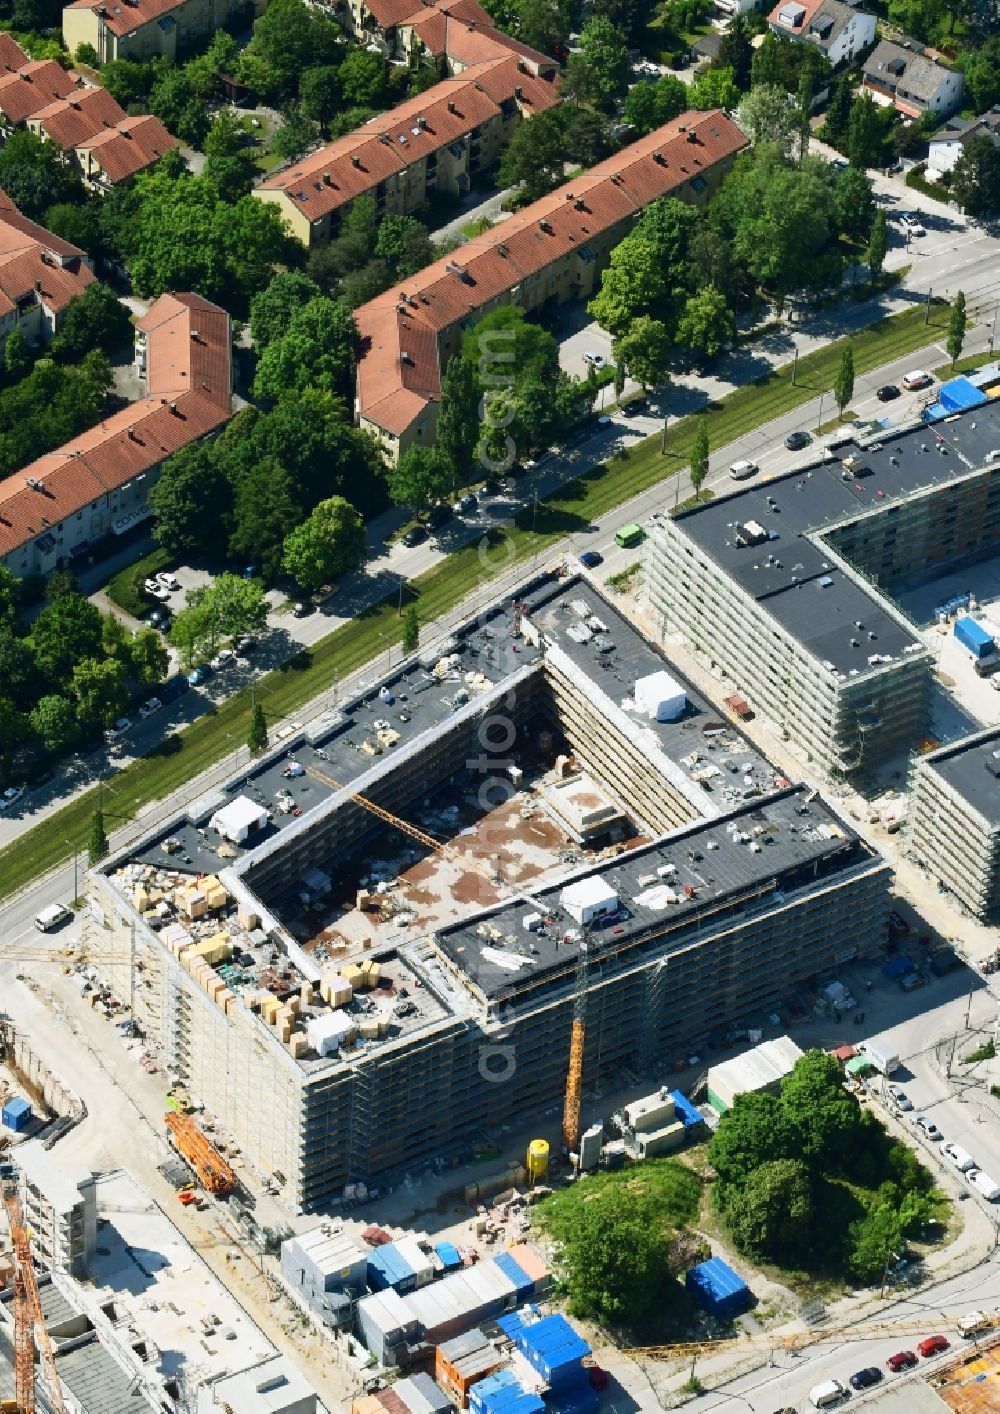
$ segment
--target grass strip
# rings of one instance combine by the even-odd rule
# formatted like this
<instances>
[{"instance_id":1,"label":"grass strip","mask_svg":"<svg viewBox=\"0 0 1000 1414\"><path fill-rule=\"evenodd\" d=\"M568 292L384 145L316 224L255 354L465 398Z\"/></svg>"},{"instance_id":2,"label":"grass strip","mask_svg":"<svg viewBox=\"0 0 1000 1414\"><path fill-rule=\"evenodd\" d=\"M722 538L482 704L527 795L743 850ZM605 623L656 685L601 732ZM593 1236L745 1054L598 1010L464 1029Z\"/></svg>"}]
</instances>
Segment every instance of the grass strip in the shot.
<instances>
[{"instance_id":1,"label":"grass strip","mask_svg":"<svg viewBox=\"0 0 1000 1414\"><path fill-rule=\"evenodd\" d=\"M476 544L459 550L409 584L423 624L431 624L493 575L508 571L518 560L527 560L686 467L700 417L708 419L710 446L719 448L830 390L840 364L842 339L798 360L795 385L791 381L791 364L773 371L676 423L666 434L664 454L657 434L585 472L536 507L524 510L510 530L490 532L490 543L505 546L485 560ZM246 741L251 707L249 688L234 696L103 783L103 804L108 824L114 828L135 817L144 805L168 796ZM290 714L400 641L402 630L396 591L389 598L333 632L257 682L255 689L271 722ZM71 857L72 843L84 848L99 795L95 786L0 850L0 900L8 897ZM947 321L948 305L935 301L927 312L921 305L853 335L855 372L860 375L928 344Z\"/></svg>"}]
</instances>

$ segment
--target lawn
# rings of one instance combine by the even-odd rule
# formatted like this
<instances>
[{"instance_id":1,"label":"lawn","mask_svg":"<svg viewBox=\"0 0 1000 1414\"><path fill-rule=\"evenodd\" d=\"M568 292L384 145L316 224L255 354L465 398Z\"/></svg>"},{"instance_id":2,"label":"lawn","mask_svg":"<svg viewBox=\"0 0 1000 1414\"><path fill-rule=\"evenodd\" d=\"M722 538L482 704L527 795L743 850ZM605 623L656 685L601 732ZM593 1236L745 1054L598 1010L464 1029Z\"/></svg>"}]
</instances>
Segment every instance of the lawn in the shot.
<instances>
[{"instance_id":1,"label":"lawn","mask_svg":"<svg viewBox=\"0 0 1000 1414\"><path fill-rule=\"evenodd\" d=\"M483 234L491 229L493 224L489 217L485 216L481 216L468 222L461 226L461 234L468 238L471 239Z\"/></svg>"},{"instance_id":2,"label":"lawn","mask_svg":"<svg viewBox=\"0 0 1000 1414\"><path fill-rule=\"evenodd\" d=\"M581 1206L610 1190L621 1190L634 1200L653 1199L664 1229L670 1232L694 1222L698 1215L702 1196L702 1183L691 1167L674 1159L657 1158L616 1172L602 1171L590 1174L584 1182L559 1189L542 1200L534 1209L535 1221L557 1240L563 1239L573 1228Z\"/></svg>"},{"instance_id":3,"label":"lawn","mask_svg":"<svg viewBox=\"0 0 1000 1414\"><path fill-rule=\"evenodd\" d=\"M717 449L830 389L840 364L842 341L798 360L796 384L792 385L790 364L711 404L704 414L687 416L668 430L662 455L660 435L650 437L605 463L598 463L538 506L532 533L532 509L523 512L510 532L490 532L494 541L506 540L504 547L485 559L475 545L457 552L411 583L423 624L430 624L494 576L534 557L628 500L686 469L700 415L708 420L710 445ZM104 806L110 826L117 827L135 817L144 805L167 796L246 741L251 704L248 688L104 783ZM256 692L271 722L291 713L400 641L402 628L395 591L382 604L340 628L257 683ZM84 845L98 797L95 787L28 831L0 853L0 899L7 898L71 856L69 840ZM937 302L930 308L930 327L924 327L924 307L907 310L853 336L855 370L859 374L925 346L947 322L948 306Z\"/></svg>"},{"instance_id":4,"label":"lawn","mask_svg":"<svg viewBox=\"0 0 1000 1414\"><path fill-rule=\"evenodd\" d=\"M937 380L946 380L964 373L974 372L983 367L996 361L998 356L996 352L983 352L958 359L953 366L950 362L944 364L932 370Z\"/></svg>"}]
</instances>

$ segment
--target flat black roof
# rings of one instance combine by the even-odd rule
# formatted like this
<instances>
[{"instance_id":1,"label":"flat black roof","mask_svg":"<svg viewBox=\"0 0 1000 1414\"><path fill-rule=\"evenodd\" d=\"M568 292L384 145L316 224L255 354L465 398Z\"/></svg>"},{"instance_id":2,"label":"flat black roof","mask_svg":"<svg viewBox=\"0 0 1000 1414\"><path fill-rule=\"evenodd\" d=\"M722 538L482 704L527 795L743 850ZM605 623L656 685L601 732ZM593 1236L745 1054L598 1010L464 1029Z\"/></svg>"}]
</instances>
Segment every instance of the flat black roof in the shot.
<instances>
[{"instance_id":1,"label":"flat black roof","mask_svg":"<svg viewBox=\"0 0 1000 1414\"><path fill-rule=\"evenodd\" d=\"M311 724L305 732L291 731L286 745L188 807L187 814L158 829L128 856L135 861L192 873L214 873L258 849L337 792L324 775L347 786L375 766L400 760L416 737L445 722L462 703L476 699L476 687L467 680L474 674L483 685L499 685L528 665L541 664L546 650L514 635L514 600L508 600L432 647L416 661L372 680L366 687ZM571 658L576 667L617 703L629 696L638 678L666 670L686 692L688 705L682 721L657 723L632 715L637 730L674 761L703 745L703 727L720 719L717 711L662 653L584 578L545 573L518 590L518 608ZM715 793L717 809L726 809L744 798L744 791L767 792L784 779L736 729L726 722L726 741L749 784L726 778ZM269 824L236 846L206 828L208 816L227 802L244 795L270 812ZM603 626L584 643L573 640L567 630L584 622L574 605ZM380 723L399 735L397 743L383 749L376 740ZM287 774L294 764L303 768L302 774ZM697 783L691 785L694 800L699 800ZM166 839L173 843L169 854L163 849ZM700 785L713 795L712 783Z\"/></svg>"},{"instance_id":2,"label":"flat black roof","mask_svg":"<svg viewBox=\"0 0 1000 1414\"><path fill-rule=\"evenodd\" d=\"M812 791L800 785L712 822L699 822L659 843L641 848L576 878L598 878L617 893L621 912L590 932L585 941L604 976L616 963L630 963L646 939L660 951L673 951L688 942L694 929L707 936L699 917L710 908L720 930L727 925L727 900L742 919L755 909L772 907L802 891L814 890L824 878L878 862L878 855ZM527 898L516 899L466 923L439 931L435 940L444 954L487 998L529 996L538 984L571 986L582 939L580 926L560 904L564 881ZM541 930L527 931L523 919L535 910L546 919ZM652 891L666 887L678 895L676 902Z\"/></svg>"},{"instance_id":3,"label":"flat black roof","mask_svg":"<svg viewBox=\"0 0 1000 1414\"><path fill-rule=\"evenodd\" d=\"M817 658L846 673L868 670L868 658L879 653L896 657L921 641L874 591L841 570L807 536L963 476L984 465L987 454L1000 448L1000 400L938 422L882 431L873 436L849 435L821 459L796 471L755 481L730 494L694 507L675 518L687 535ZM762 529L763 537L741 535L737 529L751 521Z\"/></svg>"},{"instance_id":4,"label":"flat black roof","mask_svg":"<svg viewBox=\"0 0 1000 1414\"><path fill-rule=\"evenodd\" d=\"M993 826L1000 828L1000 727L959 741L928 756L927 763L956 792Z\"/></svg>"}]
</instances>

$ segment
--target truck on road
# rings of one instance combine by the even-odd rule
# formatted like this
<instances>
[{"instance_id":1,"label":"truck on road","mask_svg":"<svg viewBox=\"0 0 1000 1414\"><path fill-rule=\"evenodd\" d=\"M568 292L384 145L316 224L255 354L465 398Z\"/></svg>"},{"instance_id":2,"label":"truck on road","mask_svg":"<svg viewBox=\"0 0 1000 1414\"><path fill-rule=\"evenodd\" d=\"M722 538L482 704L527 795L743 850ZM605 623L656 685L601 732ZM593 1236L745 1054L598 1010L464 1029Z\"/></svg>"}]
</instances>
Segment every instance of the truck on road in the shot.
<instances>
[{"instance_id":1,"label":"truck on road","mask_svg":"<svg viewBox=\"0 0 1000 1414\"><path fill-rule=\"evenodd\" d=\"M858 1048L867 1058L875 1069L884 1076L892 1076L900 1067L900 1058L889 1046L873 1041L865 1041L860 1044Z\"/></svg>"},{"instance_id":2,"label":"truck on road","mask_svg":"<svg viewBox=\"0 0 1000 1414\"><path fill-rule=\"evenodd\" d=\"M958 1332L964 1339L971 1339L991 1331L997 1322L985 1313L981 1311L974 1311L960 1318L958 1322Z\"/></svg>"}]
</instances>

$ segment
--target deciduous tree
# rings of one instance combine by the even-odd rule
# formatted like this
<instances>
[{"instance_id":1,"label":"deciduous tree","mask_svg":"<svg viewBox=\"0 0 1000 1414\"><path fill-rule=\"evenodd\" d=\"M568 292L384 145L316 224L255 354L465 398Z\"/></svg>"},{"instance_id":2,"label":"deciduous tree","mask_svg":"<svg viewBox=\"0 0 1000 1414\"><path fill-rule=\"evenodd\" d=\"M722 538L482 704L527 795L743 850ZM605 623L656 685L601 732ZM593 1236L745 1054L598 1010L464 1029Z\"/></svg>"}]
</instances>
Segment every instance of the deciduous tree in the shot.
<instances>
[{"instance_id":1,"label":"deciduous tree","mask_svg":"<svg viewBox=\"0 0 1000 1414\"><path fill-rule=\"evenodd\" d=\"M453 473L451 463L440 448L414 444L402 454L395 465L388 468L387 477L390 495L395 503L418 510L428 506L443 496L452 484Z\"/></svg>"},{"instance_id":2,"label":"deciduous tree","mask_svg":"<svg viewBox=\"0 0 1000 1414\"><path fill-rule=\"evenodd\" d=\"M254 296L250 306L250 323L254 347L259 355L272 343L286 333L294 315L304 306L320 295L319 287L302 272L291 270L279 271L264 289Z\"/></svg>"},{"instance_id":3,"label":"deciduous tree","mask_svg":"<svg viewBox=\"0 0 1000 1414\"><path fill-rule=\"evenodd\" d=\"M951 193L965 212L974 217L982 217L1000 211L1000 150L989 136L981 133L963 147L953 167L951 175Z\"/></svg>"},{"instance_id":4,"label":"deciduous tree","mask_svg":"<svg viewBox=\"0 0 1000 1414\"><path fill-rule=\"evenodd\" d=\"M876 278L881 272L883 268L888 246L888 235L886 214L884 208L880 207L876 210L867 249L867 261L871 275Z\"/></svg>"},{"instance_id":5,"label":"deciduous tree","mask_svg":"<svg viewBox=\"0 0 1000 1414\"><path fill-rule=\"evenodd\" d=\"M67 362L78 360L92 349L99 349L108 354L116 353L132 342L132 327L128 309L103 282L96 281L70 300L63 314L59 329L51 343L52 354L58 359Z\"/></svg>"},{"instance_id":6,"label":"deciduous tree","mask_svg":"<svg viewBox=\"0 0 1000 1414\"><path fill-rule=\"evenodd\" d=\"M99 610L79 593L70 593L49 604L39 613L32 627L31 638L36 663L43 676L57 688L65 688L74 666L86 658L100 658L102 650L102 617Z\"/></svg>"},{"instance_id":7,"label":"deciduous tree","mask_svg":"<svg viewBox=\"0 0 1000 1414\"><path fill-rule=\"evenodd\" d=\"M735 320L723 294L712 285L707 285L687 299L676 329L676 341L696 355L705 358L716 357L735 336Z\"/></svg>"},{"instance_id":8,"label":"deciduous tree","mask_svg":"<svg viewBox=\"0 0 1000 1414\"><path fill-rule=\"evenodd\" d=\"M406 607L403 616L402 651L406 654L415 652L419 644L419 619L416 605L411 604Z\"/></svg>"},{"instance_id":9,"label":"deciduous tree","mask_svg":"<svg viewBox=\"0 0 1000 1414\"><path fill-rule=\"evenodd\" d=\"M755 1260L802 1266L807 1264L812 1253L817 1231L817 1213L815 1208L809 1171L805 1164L794 1158L766 1161L754 1169L739 1188L728 1192L725 1207L727 1225L739 1252Z\"/></svg>"},{"instance_id":10,"label":"deciduous tree","mask_svg":"<svg viewBox=\"0 0 1000 1414\"><path fill-rule=\"evenodd\" d=\"M734 79L732 70L727 68L711 68L697 73L688 90L692 106L701 110L720 108L732 111L740 103L740 91Z\"/></svg>"},{"instance_id":11,"label":"deciduous tree","mask_svg":"<svg viewBox=\"0 0 1000 1414\"><path fill-rule=\"evenodd\" d=\"M364 556L366 545L365 527L362 518L350 503L342 497L334 497L320 502L306 519L285 537L283 555L284 567L305 590L315 591L358 564Z\"/></svg>"},{"instance_id":12,"label":"deciduous tree","mask_svg":"<svg viewBox=\"0 0 1000 1414\"><path fill-rule=\"evenodd\" d=\"M662 384L666 379L670 349L669 332L661 321L642 315L615 344L614 349L616 365L646 389Z\"/></svg>"},{"instance_id":13,"label":"deciduous tree","mask_svg":"<svg viewBox=\"0 0 1000 1414\"><path fill-rule=\"evenodd\" d=\"M128 669L131 676L138 682L144 685L152 685L165 679L169 666L169 655L161 636L155 629L145 628L138 630L128 643Z\"/></svg>"},{"instance_id":14,"label":"deciduous tree","mask_svg":"<svg viewBox=\"0 0 1000 1414\"><path fill-rule=\"evenodd\" d=\"M759 84L742 98L736 113L737 122L755 146L761 143L769 143L778 146L786 155L790 154L797 135L799 126L797 110L783 86Z\"/></svg>"},{"instance_id":15,"label":"deciduous tree","mask_svg":"<svg viewBox=\"0 0 1000 1414\"><path fill-rule=\"evenodd\" d=\"M235 489L233 523L229 539L229 554L243 562L257 564L266 582L274 582L281 573L284 537L288 527L297 524L302 518L304 509L288 472L278 459L267 458L252 467Z\"/></svg>"},{"instance_id":16,"label":"deciduous tree","mask_svg":"<svg viewBox=\"0 0 1000 1414\"><path fill-rule=\"evenodd\" d=\"M115 659L87 657L76 662L71 675L71 689L78 704L80 717L86 722L95 726L108 727L124 710L128 701L125 668Z\"/></svg>"},{"instance_id":17,"label":"deciduous tree","mask_svg":"<svg viewBox=\"0 0 1000 1414\"><path fill-rule=\"evenodd\" d=\"M154 515L154 536L157 542L176 555L206 559L218 553L220 538L225 536L232 509L232 496L228 479L208 447L192 444L168 458L164 464L159 478L150 489L148 500Z\"/></svg>"},{"instance_id":18,"label":"deciduous tree","mask_svg":"<svg viewBox=\"0 0 1000 1414\"><path fill-rule=\"evenodd\" d=\"M30 713L30 726L45 752L51 755L58 755L74 746L79 739L80 731L76 708L66 697L55 694L47 694L40 698Z\"/></svg>"},{"instance_id":19,"label":"deciduous tree","mask_svg":"<svg viewBox=\"0 0 1000 1414\"><path fill-rule=\"evenodd\" d=\"M452 474L452 486L469 479L471 458L479 437L479 421L478 394L474 371L466 358L460 353L451 358L442 377L441 405L437 423L436 445L446 459Z\"/></svg>"},{"instance_id":20,"label":"deciduous tree","mask_svg":"<svg viewBox=\"0 0 1000 1414\"><path fill-rule=\"evenodd\" d=\"M346 395L350 390L358 339L358 335L352 312L345 302L317 296L293 313L286 332L267 346L262 353L254 379L254 392L257 397L273 401L309 388Z\"/></svg>"}]
</instances>

